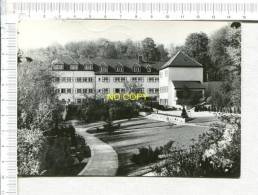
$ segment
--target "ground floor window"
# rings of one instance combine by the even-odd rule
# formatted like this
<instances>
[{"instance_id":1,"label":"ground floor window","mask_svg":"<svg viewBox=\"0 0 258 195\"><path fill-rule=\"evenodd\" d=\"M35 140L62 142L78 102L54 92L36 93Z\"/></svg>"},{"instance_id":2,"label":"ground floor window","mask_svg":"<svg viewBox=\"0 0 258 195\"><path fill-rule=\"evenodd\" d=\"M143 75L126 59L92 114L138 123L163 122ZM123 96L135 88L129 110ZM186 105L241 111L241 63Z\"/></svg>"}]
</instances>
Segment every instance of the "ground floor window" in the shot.
<instances>
[{"instance_id":1,"label":"ground floor window","mask_svg":"<svg viewBox=\"0 0 258 195\"><path fill-rule=\"evenodd\" d=\"M163 86L165 87L160 87L160 91L159 89L160 93L167 93L168 91L168 86Z\"/></svg>"},{"instance_id":2,"label":"ground floor window","mask_svg":"<svg viewBox=\"0 0 258 195\"><path fill-rule=\"evenodd\" d=\"M115 88L114 91L114 93L124 93L125 91L125 89L123 88Z\"/></svg>"},{"instance_id":3,"label":"ground floor window","mask_svg":"<svg viewBox=\"0 0 258 195\"><path fill-rule=\"evenodd\" d=\"M80 104L82 101L81 99L76 99L76 103Z\"/></svg>"},{"instance_id":4,"label":"ground floor window","mask_svg":"<svg viewBox=\"0 0 258 195\"><path fill-rule=\"evenodd\" d=\"M137 91L139 93L144 93L144 88L138 88Z\"/></svg>"},{"instance_id":5,"label":"ground floor window","mask_svg":"<svg viewBox=\"0 0 258 195\"><path fill-rule=\"evenodd\" d=\"M160 104L163 105L168 105L168 99L160 99Z\"/></svg>"},{"instance_id":6,"label":"ground floor window","mask_svg":"<svg viewBox=\"0 0 258 195\"><path fill-rule=\"evenodd\" d=\"M109 93L109 88L103 88L102 91L102 93Z\"/></svg>"},{"instance_id":7,"label":"ground floor window","mask_svg":"<svg viewBox=\"0 0 258 195\"><path fill-rule=\"evenodd\" d=\"M159 89L157 88L149 88L148 91L149 94L157 94L159 91Z\"/></svg>"}]
</instances>

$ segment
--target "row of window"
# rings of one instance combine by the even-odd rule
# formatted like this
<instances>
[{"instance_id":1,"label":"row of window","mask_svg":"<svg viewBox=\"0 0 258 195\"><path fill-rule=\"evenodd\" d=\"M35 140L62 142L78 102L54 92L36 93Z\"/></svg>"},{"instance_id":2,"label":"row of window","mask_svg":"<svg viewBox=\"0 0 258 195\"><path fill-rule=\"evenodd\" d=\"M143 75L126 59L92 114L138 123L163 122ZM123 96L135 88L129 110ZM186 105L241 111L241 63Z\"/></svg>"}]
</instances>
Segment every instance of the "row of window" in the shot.
<instances>
[{"instance_id":1,"label":"row of window","mask_svg":"<svg viewBox=\"0 0 258 195\"><path fill-rule=\"evenodd\" d=\"M82 104L81 103L87 102L87 99L83 98L77 98L76 100L75 98L75 102L78 104ZM68 103L71 103L71 101L69 98L67 101L64 99L62 99L62 102L70 104Z\"/></svg>"},{"instance_id":2,"label":"row of window","mask_svg":"<svg viewBox=\"0 0 258 195\"><path fill-rule=\"evenodd\" d=\"M93 65L91 64L87 64L82 66L84 67L82 68L80 68L80 69L85 70L93 70ZM65 65L59 64L52 67L54 68L52 69L57 70L63 70L65 69L64 66ZM79 65L74 64L76 65L72 65L66 66L70 69L68 70L79 70L79 67Z\"/></svg>"},{"instance_id":3,"label":"row of window","mask_svg":"<svg viewBox=\"0 0 258 195\"><path fill-rule=\"evenodd\" d=\"M126 81L126 77L114 77L113 80L115 82L125 82Z\"/></svg>"},{"instance_id":4,"label":"row of window","mask_svg":"<svg viewBox=\"0 0 258 195\"><path fill-rule=\"evenodd\" d=\"M165 87L160 87L160 93L167 93L168 91L168 86L163 86Z\"/></svg>"},{"instance_id":5,"label":"row of window","mask_svg":"<svg viewBox=\"0 0 258 195\"><path fill-rule=\"evenodd\" d=\"M148 91L149 94L155 94L159 93L159 89L157 88L149 88Z\"/></svg>"},{"instance_id":6,"label":"row of window","mask_svg":"<svg viewBox=\"0 0 258 195\"><path fill-rule=\"evenodd\" d=\"M133 72L138 73L142 72L141 71L141 67L139 66L134 66L133 68ZM124 72L124 67L122 66L117 66L116 68L116 72ZM103 72L108 72L108 67L106 66L101 66L100 71ZM147 72L149 73L151 72L151 68L149 64L146 68Z\"/></svg>"},{"instance_id":7,"label":"row of window","mask_svg":"<svg viewBox=\"0 0 258 195\"><path fill-rule=\"evenodd\" d=\"M74 77L76 78L70 77L55 77L54 80L54 82L93 82L93 77Z\"/></svg>"},{"instance_id":8,"label":"row of window","mask_svg":"<svg viewBox=\"0 0 258 195\"><path fill-rule=\"evenodd\" d=\"M54 82L87 82L93 82L93 77L74 77L76 78L70 77L55 77L54 80ZM127 78L125 77L114 77L113 80L115 82L123 82L127 81ZM131 77L131 81L134 82L144 82L144 77ZM154 83L159 82L159 78L157 77L148 77L147 80L148 82L152 82ZM101 77L103 78L98 78L98 81L101 82L110 82L111 77Z\"/></svg>"},{"instance_id":9,"label":"row of window","mask_svg":"<svg viewBox=\"0 0 258 195\"><path fill-rule=\"evenodd\" d=\"M168 99L161 99L159 100L160 104L161 105L168 105Z\"/></svg>"},{"instance_id":10,"label":"row of window","mask_svg":"<svg viewBox=\"0 0 258 195\"><path fill-rule=\"evenodd\" d=\"M80 93L85 94L93 93L94 91L94 89L90 88L78 88L74 89L75 91L75 93L79 93L80 95ZM69 94L73 92L73 89L69 88L62 88L60 89L56 89L56 92L59 93L67 93ZM159 91L159 89L157 88L148 88L148 93L151 94L157 94ZM114 88L113 91L115 93L124 93L126 92L125 88ZM108 88L101 88L103 89L98 89L98 93L110 93L110 89ZM144 93L144 88L140 88L136 90L138 91L136 92L140 93Z\"/></svg>"},{"instance_id":11,"label":"row of window","mask_svg":"<svg viewBox=\"0 0 258 195\"><path fill-rule=\"evenodd\" d=\"M74 89L75 91L75 93L81 93L85 94L89 93L93 93L95 91L91 88L78 88ZM69 88L59 88L61 89L56 89L56 92L59 93L67 93L69 94L73 92L73 89Z\"/></svg>"},{"instance_id":12,"label":"row of window","mask_svg":"<svg viewBox=\"0 0 258 195\"><path fill-rule=\"evenodd\" d=\"M83 68L80 68L80 69L87 70L93 70L93 65L91 64L90 64L83 65ZM73 65L71 65L67 66L69 70L79 70L79 69L79 65L75 64ZM54 70L64 70L64 65L60 64L58 64L53 67ZM124 72L124 67L122 65L118 65L116 68L116 72ZM108 72L108 67L107 65L103 65L100 67L100 71L103 72ZM140 71L141 73L141 67L136 65L133 68L133 72L139 73ZM151 73L151 68L149 64L146 69L147 69L147 72Z\"/></svg>"},{"instance_id":13,"label":"row of window","mask_svg":"<svg viewBox=\"0 0 258 195\"><path fill-rule=\"evenodd\" d=\"M157 77L148 77L148 82L159 82L159 78Z\"/></svg>"},{"instance_id":14,"label":"row of window","mask_svg":"<svg viewBox=\"0 0 258 195\"><path fill-rule=\"evenodd\" d=\"M168 77L169 74L168 70L165 70L165 71L160 71L159 75L160 75L160 78L162 78L163 76L164 75L164 77ZM164 73L164 74L163 74Z\"/></svg>"},{"instance_id":15,"label":"row of window","mask_svg":"<svg viewBox=\"0 0 258 195\"><path fill-rule=\"evenodd\" d=\"M113 80L115 82L124 82L128 80L127 77L114 77ZM130 80L134 82L144 82L144 77L131 77L131 79ZM100 78L99 76L98 80L99 82L103 81L101 82L110 82L110 79L112 78L108 77L104 77ZM157 77L148 77L147 80L149 82L159 82L159 78Z\"/></svg>"}]
</instances>

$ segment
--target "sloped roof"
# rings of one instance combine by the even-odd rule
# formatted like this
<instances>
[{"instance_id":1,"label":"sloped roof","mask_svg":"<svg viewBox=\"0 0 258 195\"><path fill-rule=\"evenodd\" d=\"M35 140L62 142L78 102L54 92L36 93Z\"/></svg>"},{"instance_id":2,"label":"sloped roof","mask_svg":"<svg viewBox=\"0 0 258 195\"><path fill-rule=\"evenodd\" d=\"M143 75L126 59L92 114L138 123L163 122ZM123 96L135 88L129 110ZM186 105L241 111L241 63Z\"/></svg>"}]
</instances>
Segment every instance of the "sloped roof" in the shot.
<instances>
[{"instance_id":1,"label":"sloped roof","mask_svg":"<svg viewBox=\"0 0 258 195\"><path fill-rule=\"evenodd\" d=\"M204 85L202 85L200 81L172 81L174 85L175 89L182 89L186 88L193 89L203 89L205 88Z\"/></svg>"},{"instance_id":2,"label":"sloped roof","mask_svg":"<svg viewBox=\"0 0 258 195\"><path fill-rule=\"evenodd\" d=\"M54 64L64 64L75 65L79 63L75 61L71 56L67 55L63 55L61 56L57 56L57 58L51 63Z\"/></svg>"},{"instance_id":3,"label":"sloped roof","mask_svg":"<svg viewBox=\"0 0 258 195\"><path fill-rule=\"evenodd\" d=\"M86 58L78 58L80 59L75 59L78 63L82 65L89 64L93 64L93 63L90 59Z\"/></svg>"},{"instance_id":4,"label":"sloped roof","mask_svg":"<svg viewBox=\"0 0 258 195\"><path fill-rule=\"evenodd\" d=\"M158 74L159 66L160 68L159 63L143 63L139 64L137 59L93 59L92 61L97 65L95 70L96 74L134 74L138 75L143 74ZM104 62L107 67L108 67L108 72L101 72L100 67ZM123 72L116 72L116 67L119 67L117 66L122 66L124 70ZM139 72L134 72L133 69L134 66L137 66L141 68L141 71ZM151 69L151 72L149 72L148 73L147 68L149 65Z\"/></svg>"},{"instance_id":5,"label":"sloped roof","mask_svg":"<svg viewBox=\"0 0 258 195\"><path fill-rule=\"evenodd\" d=\"M63 64L68 65L72 64L76 64L80 65L78 70L83 70L83 65L86 64L93 64L93 70L94 70L96 74L134 74L138 75L143 74L158 74L159 69L163 63L164 62L152 62L146 63L148 62L144 62L138 63L140 62L136 59L112 59L98 58L94 58L88 59L90 58L85 58L73 59L72 57L65 55L59 57L51 63L54 65L57 64ZM122 65L124 69L124 71L122 72L116 72L116 67ZM107 66L108 70L108 72L101 72L101 68L99 67L104 66L102 65ZM133 69L134 66L138 66L142 69L141 70L140 72L134 72ZM148 72L147 67L151 67L151 72ZM69 68L65 66L64 70L69 70Z\"/></svg>"},{"instance_id":6,"label":"sloped roof","mask_svg":"<svg viewBox=\"0 0 258 195\"><path fill-rule=\"evenodd\" d=\"M160 69L163 69L169 67L202 67L202 64L201 64L181 51L177 52L172 58L171 56L170 60L165 63Z\"/></svg>"}]
</instances>

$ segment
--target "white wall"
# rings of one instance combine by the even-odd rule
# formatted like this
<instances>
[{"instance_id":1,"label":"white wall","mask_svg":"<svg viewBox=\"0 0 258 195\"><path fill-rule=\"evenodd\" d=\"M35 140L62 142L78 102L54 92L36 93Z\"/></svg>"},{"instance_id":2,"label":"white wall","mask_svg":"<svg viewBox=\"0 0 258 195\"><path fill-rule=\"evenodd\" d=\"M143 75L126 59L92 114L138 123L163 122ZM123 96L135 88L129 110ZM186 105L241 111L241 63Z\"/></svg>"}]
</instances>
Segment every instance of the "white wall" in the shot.
<instances>
[{"instance_id":1,"label":"white wall","mask_svg":"<svg viewBox=\"0 0 258 195\"><path fill-rule=\"evenodd\" d=\"M125 88L125 86L124 82L114 82L114 77L121 77L126 78L127 81L131 82L131 78L134 77L143 77L144 79L144 81L139 83L142 87L143 88L145 93L148 94L148 89L151 88L159 88L159 82L148 82L148 77L158 77L158 75L96 75L96 88L97 92L99 89L105 88L109 88L111 90L108 92L113 93L115 88ZM102 77L107 77L109 78L109 82L102 82Z\"/></svg>"},{"instance_id":2,"label":"white wall","mask_svg":"<svg viewBox=\"0 0 258 195\"><path fill-rule=\"evenodd\" d=\"M168 106L176 106L177 97L176 96L176 91L172 82L173 81L198 81L203 82L203 68L195 67L169 67L162 70L160 70L159 81L160 79L159 85L160 89L162 87L168 87L168 91L166 92L160 92L159 95L159 99L167 99L168 101Z\"/></svg>"},{"instance_id":3,"label":"white wall","mask_svg":"<svg viewBox=\"0 0 258 195\"><path fill-rule=\"evenodd\" d=\"M169 80L178 81L198 81L203 82L203 68L201 67L182 67L184 68L176 67L169 67Z\"/></svg>"},{"instance_id":4,"label":"white wall","mask_svg":"<svg viewBox=\"0 0 258 195\"><path fill-rule=\"evenodd\" d=\"M59 97L60 100L65 99L66 101L69 99L72 101L77 101L75 100L79 98L81 99L85 98L85 95L76 93L75 89L79 88L83 89L84 88L90 88L94 89L94 93L92 94L86 94L90 97L91 97L95 96L95 92L96 90L96 94L103 94L98 91L104 88L108 88L109 89L109 93L113 93L115 88L125 88L125 86L124 82L114 82L114 77L122 77L126 78L127 81L131 81L132 76L133 77L143 77L144 81L143 82L139 82L142 86L144 88L144 92L149 95L152 96L158 96L158 94L149 94L148 88L159 88L159 82L149 82L148 79L150 77L154 77L158 78L158 75L95 75L95 71L53 71L53 75L60 78L63 77L70 77L74 78L72 82L62 82L61 79L59 83L55 83L55 88L56 87L60 89L65 88L65 89L69 88L75 90L72 90L72 93L60 93L58 97ZM76 82L76 77L92 77L94 81L90 82ZM109 78L109 82L104 82L102 81L102 77L107 77Z\"/></svg>"},{"instance_id":5,"label":"white wall","mask_svg":"<svg viewBox=\"0 0 258 195\"><path fill-rule=\"evenodd\" d=\"M169 76L168 78L165 74L165 72L168 72L169 70L169 68L165 68L165 69L159 71L159 88L167 87L169 91ZM168 90L167 92L162 92L160 89L159 94L159 98L161 101L161 99L165 100L164 99L168 100L169 98L169 94Z\"/></svg>"},{"instance_id":6,"label":"white wall","mask_svg":"<svg viewBox=\"0 0 258 195\"><path fill-rule=\"evenodd\" d=\"M167 115L161 114L152 113L152 114L146 116L146 118L150 118L149 119L161 121L168 122L175 124L183 124L185 123L185 119L180 117Z\"/></svg>"},{"instance_id":7,"label":"white wall","mask_svg":"<svg viewBox=\"0 0 258 195\"><path fill-rule=\"evenodd\" d=\"M75 99L81 99L85 98L85 95L83 94L76 93L76 89L79 88L83 88L94 89L95 91L95 75L94 71L53 71L53 76L60 77L73 77L72 82L62 82L60 79L60 82L56 83L54 83L55 87L59 89L65 88L65 89L69 88L72 89L72 93L59 93L58 97L61 101L63 99L67 101L69 99L74 102L77 100ZM79 77L92 77L94 81L90 82L76 82L76 78ZM96 94L93 93L89 93L91 94L87 94L87 96L92 97Z\"/></svg>"},{"instance_id":8,"label":"white wall","mask_svg":"<svg viewBox=\"0 0 258 195\"><path fill-rule=\"evenodd\" d=\"M169 82L169 85L168 98L169 96L168 101L168 106L172 107L176 106L177 97L176 96L176 92L173 82Z\"/></svg>"},{"instance_id":9,"label":"white wall","mask_svg":"<svg viewBox=\"0 0 258 195\"><path fill-rule=\"evenodd\" d=\"M165 76L165 72L169 72L169 68L165 68L165 69L159 71L159 85L160 87L164 86L168 86L169 77Z\"/></svg>"}]
</instances>

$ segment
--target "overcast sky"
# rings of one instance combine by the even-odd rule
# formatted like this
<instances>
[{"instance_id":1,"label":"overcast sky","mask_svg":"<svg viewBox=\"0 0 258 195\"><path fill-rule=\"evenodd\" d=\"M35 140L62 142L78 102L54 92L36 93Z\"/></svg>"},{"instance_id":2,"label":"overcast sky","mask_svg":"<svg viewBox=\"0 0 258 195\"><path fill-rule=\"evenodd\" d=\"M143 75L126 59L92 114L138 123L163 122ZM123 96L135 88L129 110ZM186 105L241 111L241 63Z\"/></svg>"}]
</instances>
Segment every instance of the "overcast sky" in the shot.
<instances>
[{"instance_id":1,"label":"overcast sky","mask_svg":"<svg viewBox=\"0 0 258 195\"><path fill-rule=\"evenodd\" d=\"M132 21L110 20L103 21L103 20L50 20L32 20L28 21L24 20L18 24L18 47L22 49L27 49L45 47L57 43L63 45L71 41L90 40L96 40L100 38L106 38L112 41L131 39L135 41L140 41L147 37L152 37L156 43L163 43L167 48L170 44L179 45L183 44L188 34L195 32L204 32L209 35L227 24L226 22L209 22L179 21Z\"/></svg>"}]
</instances>

